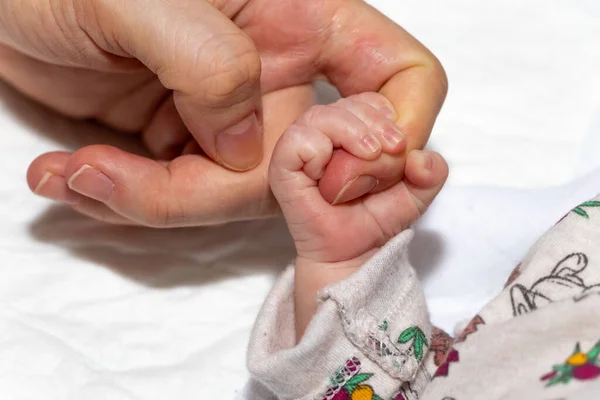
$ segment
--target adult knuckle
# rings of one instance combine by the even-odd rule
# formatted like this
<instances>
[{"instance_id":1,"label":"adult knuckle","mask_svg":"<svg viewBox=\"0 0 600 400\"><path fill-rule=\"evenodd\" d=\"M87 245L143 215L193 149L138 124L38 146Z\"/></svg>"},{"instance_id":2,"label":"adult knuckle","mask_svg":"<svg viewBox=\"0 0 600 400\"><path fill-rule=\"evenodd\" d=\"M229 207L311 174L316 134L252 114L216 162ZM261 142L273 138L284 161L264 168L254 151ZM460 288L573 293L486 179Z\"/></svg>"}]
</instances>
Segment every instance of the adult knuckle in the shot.
<instances>
[{"instance_id":1,"label":"adult knuckle","mask_svg":"<svg viewBox=\"0 0 600 400\"><path fill-rule=\"evenodd\" d=\"M165 207L164 203L160 201L150 201L146 206L142 207L141 212L141 217L143 224L149 227L155 228L159 228L167 226L168 221L169 217L168 216L169 212L167 207Z\"/></svg>"},{"instance_id":2,"label":"adult knuckle","mask_svg":"<svg viewBox=\"0 0 600 400\"><path fill-rule=\"evenodd\" d=\"M109 0L99 0L91 2L82 0L50 0L49 6L56 21L62 33L63 38L63 42L61 47L68 51L69 58L74 65L79 66L95 66L106 63L107 56L110 57L109 53L101 47L102 42L101 23L102 19L100 15L102 9L109 9L114 5L106 4Z\"/></svg>"},{"instance_id":3,"label":"adult knuckle","mask_svg":"<svg viewBox=\"0 0 600 400\"><path fill-rule=\"evenodd\" d=\"M161 196L157 196L153 201L148 202L146 206L142 208L142 220L145 225L154 228L163 228L175 226L182 222L179 211L173 208L172 202L168 201Z\"/></svg>"},{"instance_id":4,"label":"adult knuckle","mask_svg":"<svg viewBox=\"0 0 600 400\"><path fill-rule=\"evenodd\" d=\"M202 81L205 85L201 88L208 103L217 107L226 106L237 103L245 99L248 90L259 82L261 74L261 59L254 44L247 36L240 34L231 34L223 36L216 36L204 45L205 49L202 53L210 53L206 76ZM197 70L206 70L202 67Z\"/></svg>"}]
</instances>

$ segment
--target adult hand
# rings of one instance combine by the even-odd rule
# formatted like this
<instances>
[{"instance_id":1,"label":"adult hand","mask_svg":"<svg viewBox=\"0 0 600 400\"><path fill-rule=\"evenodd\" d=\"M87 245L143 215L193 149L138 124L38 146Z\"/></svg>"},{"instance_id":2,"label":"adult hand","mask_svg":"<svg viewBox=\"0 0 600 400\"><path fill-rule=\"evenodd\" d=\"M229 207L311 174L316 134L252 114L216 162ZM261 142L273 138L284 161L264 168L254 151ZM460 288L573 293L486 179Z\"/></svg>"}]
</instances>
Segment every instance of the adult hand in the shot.
<instances>
[{"instance_id":1,"label":"adult hand","mask_svg":"<svg viewBox=\"0 0 600 400\"><path fill-rule=\"evenodd\" d=\"M4 0L0 5L0 76L28 95L68 116L96 119L120 131L140 132L149 149L157 156L173 156L173 149L193 136L209 158L198 155L188 155L163 163L129 154L112 147L89 146L74 153L50 153L39 158L32 164L27 178L31 187L42 195L72 204L75 208L94 217L113 222L163 226L198 225L235 219L253 218L273 213L276 207L266 181L266 169L274 141L309 102L310 94L305 85L322 78L334 84L343 95L377 90L392 102L399 117L397 124L408 137L408 150L424 146L446 93L446 77L437 59L410 35L367 4L358 0L143 0L120 1L114 0ZM262 98L270 92L271 105L262 106Z\"/></svg>"}]
</instances>

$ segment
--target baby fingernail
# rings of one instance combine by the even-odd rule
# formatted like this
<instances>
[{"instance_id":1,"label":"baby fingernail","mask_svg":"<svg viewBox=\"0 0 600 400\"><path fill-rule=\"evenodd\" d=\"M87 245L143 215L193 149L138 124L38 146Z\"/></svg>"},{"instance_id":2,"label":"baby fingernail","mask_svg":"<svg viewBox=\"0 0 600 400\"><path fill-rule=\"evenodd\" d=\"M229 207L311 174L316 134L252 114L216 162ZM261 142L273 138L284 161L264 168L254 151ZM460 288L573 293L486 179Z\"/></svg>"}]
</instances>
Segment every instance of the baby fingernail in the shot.
<instances>
[{"instance_id":1,"label":"baby fingernail","mask_svg":"<svg viewBox=\"0 0 600 400\"><path fill-rule=\"evenodd\" d=\"M114 183L103 173L89 165L83 165L76 173L72 175L68 182L68 185L70 189L83 195L102 202L107 202L111 198L114 188Z\"/></svg>"},{"instance_id":2,"label":"baby fingernail","mask_svg":"<svg viewBox=\"0 0 600 400\"><path fill-rule=\"evenodd\" d=\"M368 151L372 153L374 153L380 150L381 146L380 144L374 136L369 134L363 138L363 147Z\"/></svg>"},{"instance_id":3,"label":"baby fingernail","mask_svg":"<svg viewBox=\"0 0 600 400\"><path fill-rule=\"evenodd\" d=\"M433 166L433 158L431 154L427 152L423 151L422 151L420 152L419 153L419 162L422 168L428 170L432 170Z\"/></svg>"},{"instance_id":4,"label":"baby fingernail","mask_svg":"<svg viewBox=\"0 0 600 400\"><path fill-rule=\"evenodd\" d=\"M384 140L389 144L393 146L395 146L401 142L404 138L405 137L404 135L397 126L393 125L388 128L386 127L382 135Z\"/></svg>"},{"instance_id":5,"label":"baby fingernail","mask_svg":"<svg viewBox=\"0 0 600 400\"><path fill-rule=\"evenodd\" d=\"M378 184L378 180L372 176L367 175L363 175L357 177L351 181L346 184L341 190L338 195L332 203L334 205L346 202L360 197L368 193L375 188Z\"/></svg>"},{"instance_id":6,"label":"baby fingernail","mask_svg":"<svg viewBox=\"0 0 600 400\"><path fill-rule=\"evenodd\" d=\"M383 107L379 109L385 116L387 118L391 120L392 121L396 121L397 117L397 114L394 108L390 105L389 107Z\"/></svg>"}]
</instances>

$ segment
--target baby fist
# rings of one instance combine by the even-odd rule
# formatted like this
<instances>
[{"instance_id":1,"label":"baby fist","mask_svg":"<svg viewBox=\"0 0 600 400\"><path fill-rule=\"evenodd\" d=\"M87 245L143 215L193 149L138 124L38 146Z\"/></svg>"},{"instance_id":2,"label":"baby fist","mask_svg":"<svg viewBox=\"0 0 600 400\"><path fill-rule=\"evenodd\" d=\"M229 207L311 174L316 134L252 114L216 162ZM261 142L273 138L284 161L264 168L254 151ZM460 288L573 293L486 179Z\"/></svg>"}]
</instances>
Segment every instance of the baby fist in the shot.
<instances>
[{"instance_id":1,"label":"baby fist","mask_svg":"<svg viewBox=\"0 0 600 400\"><path fill-rule=\"evenodd\" d=\"M327 106L314 106L283 134L276 146L270 163L269 180L271 188L281 207L296 245L298 258L314 263L343 263L362 258L380 247L420 217L442 188L448 174L447 164L438 153L415 150L406 155L406 139L395 125L396 114L389 101L377 93L365 93L346 98ZM346 182L342 188L333 188L327 182Z\"/></svg>"}]
</instances>

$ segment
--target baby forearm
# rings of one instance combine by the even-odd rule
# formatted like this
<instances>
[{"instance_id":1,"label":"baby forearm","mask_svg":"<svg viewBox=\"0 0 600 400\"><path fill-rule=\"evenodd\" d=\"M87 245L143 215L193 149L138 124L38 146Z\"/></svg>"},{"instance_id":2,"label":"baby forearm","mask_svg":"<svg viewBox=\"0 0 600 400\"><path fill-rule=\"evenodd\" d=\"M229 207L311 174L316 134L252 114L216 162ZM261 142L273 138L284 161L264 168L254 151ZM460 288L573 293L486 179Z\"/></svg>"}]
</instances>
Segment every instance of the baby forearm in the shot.
<instances>
[{"instance_id":1,"label":"baby forearm","mask_svg":"<svg viewBox=\"0 0 600 400\"><path fill-rule=\"evenodd\" d=\"M294 280L295 284L294 297L295 302L296 340L300 341L307 327L317 310L318 296L319 291L329 285L342 280L353 274L380 249L376 248L358 257L351 260L329 263L317 262L301 257L297 257L295 265L295 276Z\"/></svg>"}]
</instances>

